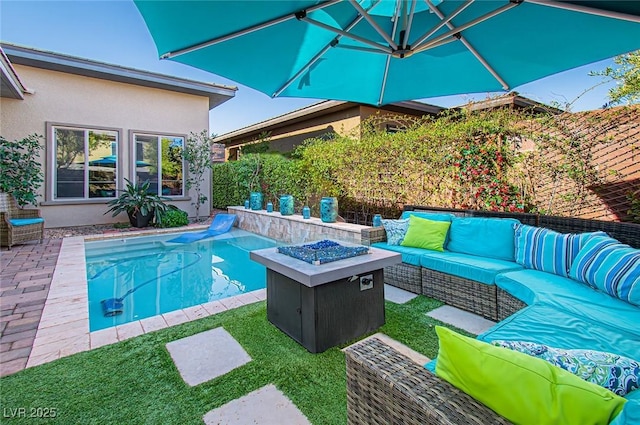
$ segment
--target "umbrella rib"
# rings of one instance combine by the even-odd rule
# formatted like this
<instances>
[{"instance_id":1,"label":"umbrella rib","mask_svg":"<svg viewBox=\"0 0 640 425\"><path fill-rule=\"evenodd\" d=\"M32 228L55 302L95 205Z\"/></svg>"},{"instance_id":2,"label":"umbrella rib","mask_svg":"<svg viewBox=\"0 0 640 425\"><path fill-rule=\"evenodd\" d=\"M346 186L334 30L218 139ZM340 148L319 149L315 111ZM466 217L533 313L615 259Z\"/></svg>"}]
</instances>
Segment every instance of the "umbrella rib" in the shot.
<instances>
[{"instance_id":1,"label":"umbrella rib","mask_svg":"<svg viewBox=\"0 0 640 425\"><path fill-rule=\"evenodd\" d=\"M504 90L509 90L509 85L505 81L495 70L478 52L466 39L465 37L460 34L459 39L463 44L476 58L493 76L502 86ZM428 0L426 0L431 10L441 19L445 19L444 14ZM450 21L446 22L447 27L453 30L458 30Z\"/></svg>"},{"instance_id":2,"label":"umbrella rib","mask_svg":"<svg viewBox=\"0 0 640 425\"><path fill-rule=\"evenodd\" d=\"M347 32L341 29L333 27L318 21L306 17L299 18L306 22L336 33L345 37L347 37L371 46L380 50L386 53L392 53L392 49L388 47L379 44L375 42L359 36Z\"/></svg>"},{"instance_id":3,"label":"umbrella rib","mask_svg":"<svg viewBox=\"0 0 640 425\"><path fill-rule=\"evenodd\" d=\"M175 51L165 53L160 56L161 59L169 59L227 41L256 31L296 18L298 12L281 16L243 29L223 36L212 39L179 49ZM310 7L305 10L306 13L325 8L341 1L342 0L329 0L326 2Z\"/></svg>"},{"instance_id":4,"label":"umbrella rib","mask_svg":"<svg viewBox=\"0 0 640 425\"><path fill-rule=\"evenodd\" d=\"M382 51L378 49L360 46L350 45L340 44L336 44L334 47L342 49L352 50L365 52L370 53L386 55L388 56L389 54L388 52Z\"/></svg>"},{"instance_id":5,"label":"umbrella rib","mask_svg":"<svg viewBox=\"0 0 640 425\"><path fill-rule=\"evenodd\" d=\"M405 29L405 34L402 41L402 48L406 50L408 40L412 25L413 17L414 19L415 9L417 4L417 0L412 0L412 5L406 30Z\"/></svg>"},{"instance_id":6,"label":"umbrella rib","mask_svg":"<svg viewBox=\"0 0 640 425\"><path fill-rule=\"evenodd\" d=\"M591 7L549 0L525 0L526 2L543 6L558 8L566 10L586 13L604 17L640 23L640 16L613 11L609 11Z\"/></svg>"},{"instance_id":7,"label":"umbrella rib","mask_svg":"<svg viewBox=\"0 0 640 425\"><path fill-rule=\"evenodd\" d=\"M374 29L380 35L386 40L393 49L393 50L397 50L398 46L389 35L382 29L362 6L355 0L349 0L350 4L361 14Z\"/></svg>"},{"instance_id":8,"label":"umbrella rib","mask_svg":"<svg viewBox=\"0 0 640 425\"><path fill-rule=\"evenodd\" d=\"M329 48L336 46L342 36L343 35L337 35L332 41L323 48L309 61L299 70L282 86L271 96L273 97L277 97L287 88L303 73L308 69L329 50ZM359 15L346 27L346 31L350 30L354 27L363 19L363 15ZM380 50L374 49L378 52Z\"/></svg>"},{"instance_id":9,"label":"umbrella rib","mask_svg":"<svg viewBox=\"0 0 640 425\"><path fill-rule=\"evenodd\" d=\"M416 48L420 47L424 41L430 37L468 7L472 4L474 0L469 0L464 3L457 8L454 12L428 32L416 40L413 47ZM430 1L426 0L427 5L430 7L432 5Z\"/></svg>"},{"instance_id":10,"label":"umbrella rib","mask_svg":"<svg viewBox=\"0 0 640 425\"><path fill-rule=\"evenodd\" d=\"M381 105L384 95L384 93L386 89L386 85L387 81L388 73L391 57L392 56L387 56L385 67L385 71L384 71L381 90L378 102L378 105Z\"/></svg>"},{"instance_id":11,"label":"umbrella rib","mask_svg":"<svg viewBox=\"0 0 640 425\"><path fill-rule=\"evenodd\" d=\"M395 38L397 28L398 24L400 9L399 4L397 4L392 18L393 26L391 36L393 38Z\"/></svg>"},{"instance_id":12,"label":"umbrella rib","mask_svg":"<svg viewBox=\"0 0 640 425\"><path fill-rule=\"evenodd\" d=\"M434 44L439 42L451 36L454 36L469 28L479 24L489 19L520 5L520 2L511 2L495 10L466 23L456 27L453 29L431 40L427 43L413 50L416 53L423 51L429 48Z\"/></svg>"}]
</instances>

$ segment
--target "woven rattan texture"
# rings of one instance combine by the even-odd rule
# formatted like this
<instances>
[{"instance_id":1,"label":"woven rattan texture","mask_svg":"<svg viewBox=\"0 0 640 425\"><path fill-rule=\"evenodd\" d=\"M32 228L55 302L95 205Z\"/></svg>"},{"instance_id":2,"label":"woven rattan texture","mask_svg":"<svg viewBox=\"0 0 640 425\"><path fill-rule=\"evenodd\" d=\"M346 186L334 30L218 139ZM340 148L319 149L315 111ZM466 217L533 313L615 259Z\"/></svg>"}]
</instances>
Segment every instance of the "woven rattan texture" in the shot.
<instances>
[{"instance_id":1,"label":"woven rattan texture","mask_svg":"<svg viewBox=\"0 0 640 425\"><path fill-rule=\"evenodd\" d=\"M384 279L385 283L418 294L422 294L422 278L421 267L411 265L404 263L398 264L384 268Z\"/></svg>"},{"instance_id":2,"label":"woven rattan texture","mask_svg":"<svg viewBox=\"0 0 640 425\"><path fill-rule=\"evenodd\" d=\"M400 425L461 424L511 424L508 421L474 399L428 371L376 338L370 338L346 349L347 391L347 402L348 424L353 425L396 424Z\"/></svg>"},{"instance_id":3,"label":"woven rattan texture","mask_svg":"<svg viewBox=\"0 0 640 425\"><path fill-rule=\"evenodd\" d=\"M490 320L497 320L497 309L496 286L492 285L484 284L471 280L424 268L422 268L422 293L426 296L442 301L448 304L482 316Z\"/></svg>"},{"instance_id":4,"label":"woven rattan texture","mask_svg":"<svg viewBox=\"0 0 640 425\"><path fill-rule=\"evenodd\" d=\"M522 309L528 306L527 304L511 295L506 291L500 288L497 288L497 303L498 321L501 321Z\"/></svg>"},{"instance_id":5,"label":"woven rattan texture","mask_svg":"<svg viewBox=\"0 0 640 425\"><path fill-rule=\"evenodd\" d=\"M386 233L384 227L372 227L370 228L366 228L362 229L361 234L361 243L368 246L374 243L379 242L386 242Z\"/></svg>"}]
</instances>

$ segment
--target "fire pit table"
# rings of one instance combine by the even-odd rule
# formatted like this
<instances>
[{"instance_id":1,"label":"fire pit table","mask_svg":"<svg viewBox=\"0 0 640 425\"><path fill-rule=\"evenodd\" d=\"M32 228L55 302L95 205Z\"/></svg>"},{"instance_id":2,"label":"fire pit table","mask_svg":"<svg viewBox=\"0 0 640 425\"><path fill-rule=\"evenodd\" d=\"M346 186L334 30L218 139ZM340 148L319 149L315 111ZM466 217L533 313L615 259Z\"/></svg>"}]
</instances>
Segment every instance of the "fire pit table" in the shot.
<instances>
[{"instance_id":1,"label":"fire pit table","mask_svg":"<svg viewBox=\"0 0 640 425\"><path fill-rule=\"evenodd\" d=\"M267 316L269 321L312 353L318 353L377 329L385 323L383 267L401 263L401 255L390 251L339 242L341 246L355 248L346 251L350 258L336 259L336 247L331 240L320 243L281 248L285 253L279 252L279 248L269 248L250 252L250 258L266 266ZM324 245L331 258L327 260L320 251ZM314 246L319 248L317 255L312 251Z\"/></svg>"}]
</instances>

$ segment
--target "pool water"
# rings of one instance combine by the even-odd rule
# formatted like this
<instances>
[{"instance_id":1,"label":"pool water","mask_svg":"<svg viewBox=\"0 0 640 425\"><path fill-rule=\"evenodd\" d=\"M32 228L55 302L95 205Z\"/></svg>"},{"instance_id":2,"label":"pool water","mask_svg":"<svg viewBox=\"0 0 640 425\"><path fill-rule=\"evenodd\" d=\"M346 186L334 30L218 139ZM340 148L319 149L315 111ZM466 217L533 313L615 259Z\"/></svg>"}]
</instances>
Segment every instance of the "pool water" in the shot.
<instances>
[{"instance_id":1,"label":"pool water","mask_svg":"<svg viewBox=\"0 0 640 425\"><path fill-rule=\"evenodd\" d=\"M275 241L235 228L230 232L213 238L186 244L166 243L174 234L85 242L89 303L89 316L90 332L205 303L264 288L266 276L265 267L249 259L249 251L277 246ZM105 316L101 301L116 299L122 302L122 313L111 317Z\"/></svg>"}]
</instances>

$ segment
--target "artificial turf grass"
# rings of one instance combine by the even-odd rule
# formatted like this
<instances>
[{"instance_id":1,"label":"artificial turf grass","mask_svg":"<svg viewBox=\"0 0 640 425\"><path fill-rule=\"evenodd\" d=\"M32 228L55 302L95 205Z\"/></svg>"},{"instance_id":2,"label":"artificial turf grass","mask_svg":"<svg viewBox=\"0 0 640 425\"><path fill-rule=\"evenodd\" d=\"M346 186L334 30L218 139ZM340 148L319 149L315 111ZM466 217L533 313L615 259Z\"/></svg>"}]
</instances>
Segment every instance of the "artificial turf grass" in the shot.
<instances>
[{"instance_id":1,"label":"artificial turf grass","mask_svg":"<svg viewBox=\"0 0 640 425\"><path fill-rule=\"evenodd\" d=\"M266 302L261 302L141 336L127 341L71 356L0 379L0 399L5 413L17 408L25 408L27 413L33 408L55 408L58 423L202 424L202 417L209 411L271 383L285 393L313 424L346 424L346 379L344 353L339 349L351 343L316 354L310 353L266 320ZM211 381L192 387L183 382L165 346L169 342L208 330L222 325L244 348L252 358L251 362ZM379 331L432 358L437 354L437 339L433 325L441 323L424 314L443 303L424 297L418 297L408 303L400 305L386 302L386 323ZM11 423L32 423L32 418L12 418Z\"/></svg>"}]
</instances>

